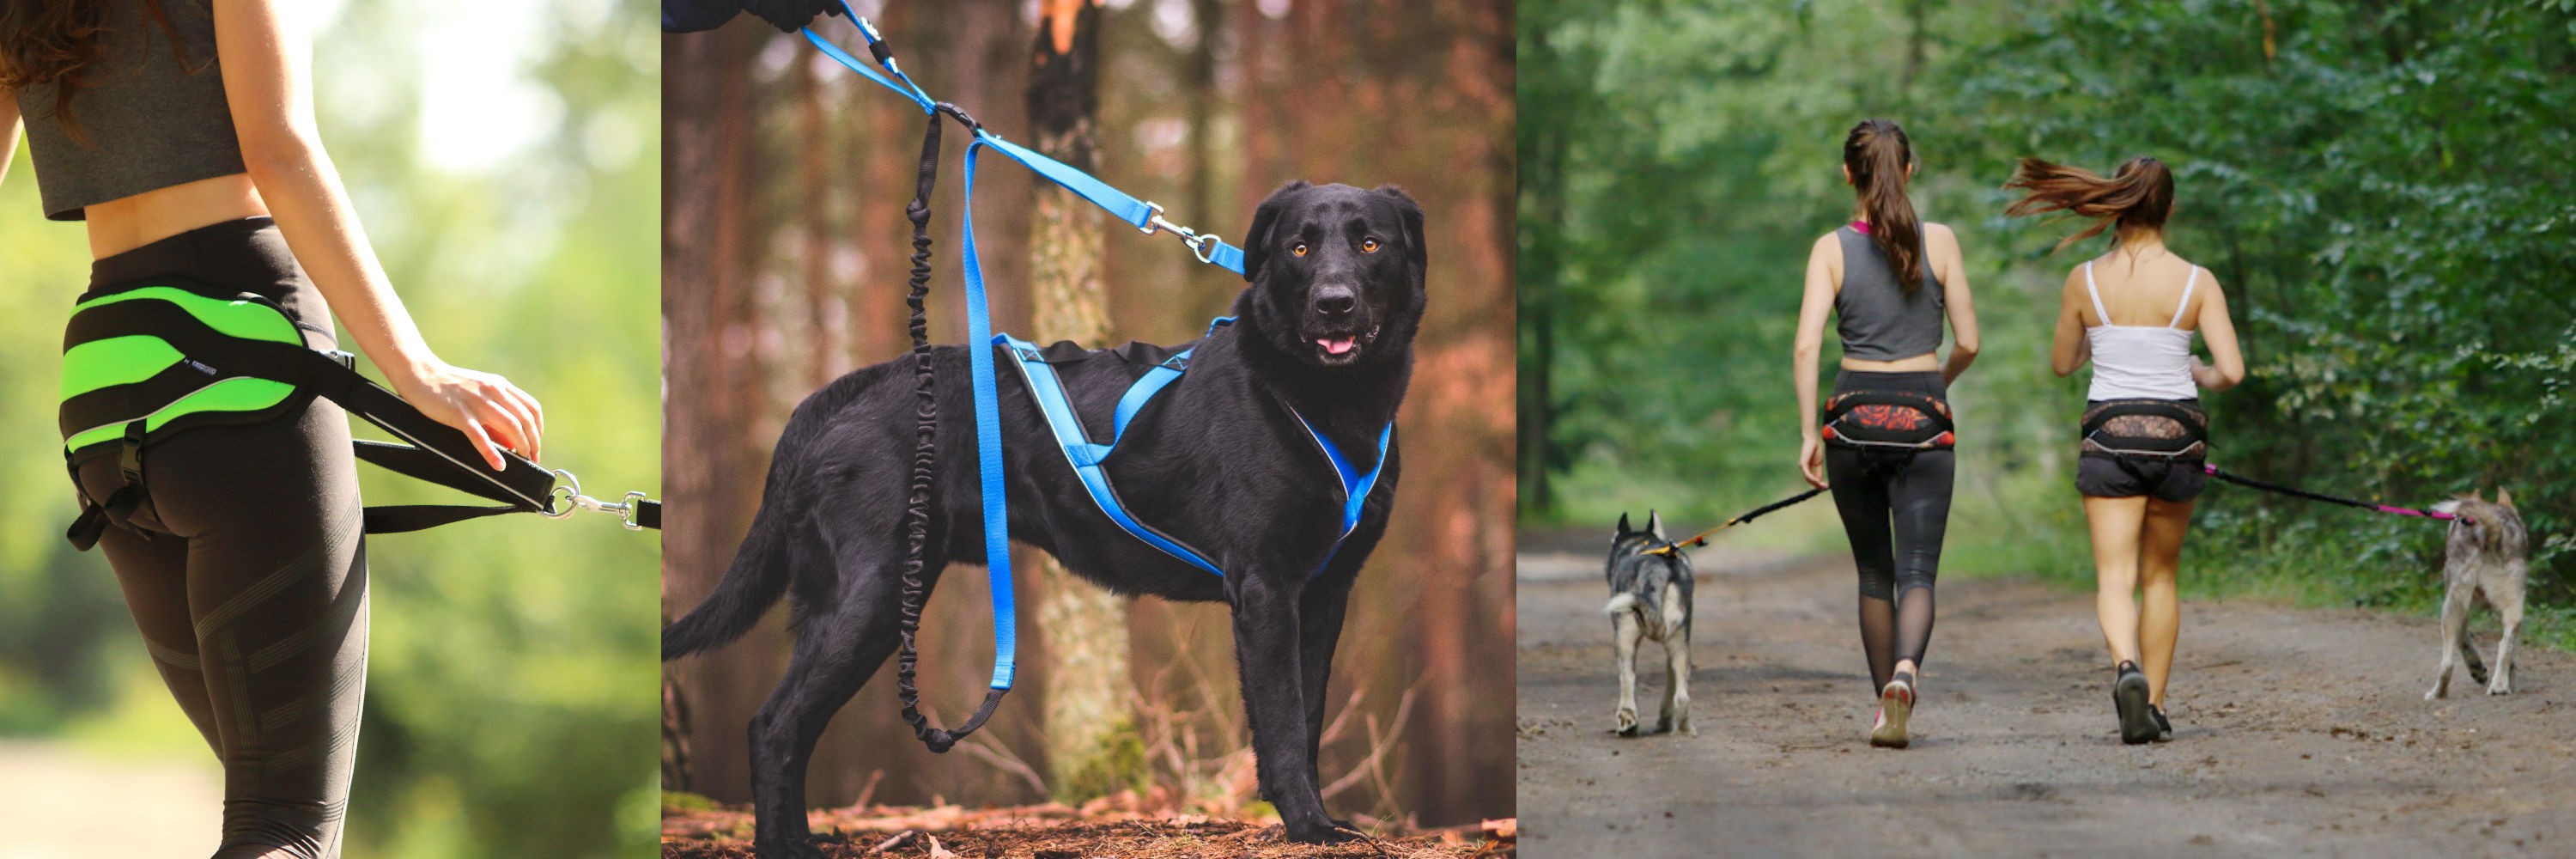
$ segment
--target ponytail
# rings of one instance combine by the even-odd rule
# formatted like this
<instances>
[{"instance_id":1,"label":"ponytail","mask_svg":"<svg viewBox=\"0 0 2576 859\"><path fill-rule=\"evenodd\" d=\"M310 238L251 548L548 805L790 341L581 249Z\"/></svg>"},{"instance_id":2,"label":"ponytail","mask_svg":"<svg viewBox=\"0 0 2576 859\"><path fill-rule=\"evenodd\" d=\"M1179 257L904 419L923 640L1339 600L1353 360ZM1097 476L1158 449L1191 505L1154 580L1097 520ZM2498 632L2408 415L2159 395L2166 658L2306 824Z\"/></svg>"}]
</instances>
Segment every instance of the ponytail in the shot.
<instances>
[{"instance_id":1,"label":"ponytail","mask_svg":"<svg viewBox=\"0 0 2576 859\"><path fill-rule=\"evenodd\" d=\"M2058 247L2093 236L2110 227L2161 229L2169 216L2173 200L2173 181L2170 169L2158 159L2144 155L2123 162L2109 179L2083 169L2025 157L2004 189L2024 191L2024 196L2006 208L2008 217L2062 212L2096 221L2087 228L2058 242Z\"/></svg>"},{"instance_id":2,"label":"ponytail","mask_svg":"<svg viewBox=\"0 0 2576 859\"><path fill-rule=\"evenodd\" d=\"M1915 293L1924 278L1921 224L1905 190L1913 159L1908 138L1901 126L1889 119L1867 119L1851 128L1844 145L1844 162L1859 199L1860 209L1871 227L1869 234L1874 244L1896 272L1904 293Z\"/></svg>"}]
</instances>

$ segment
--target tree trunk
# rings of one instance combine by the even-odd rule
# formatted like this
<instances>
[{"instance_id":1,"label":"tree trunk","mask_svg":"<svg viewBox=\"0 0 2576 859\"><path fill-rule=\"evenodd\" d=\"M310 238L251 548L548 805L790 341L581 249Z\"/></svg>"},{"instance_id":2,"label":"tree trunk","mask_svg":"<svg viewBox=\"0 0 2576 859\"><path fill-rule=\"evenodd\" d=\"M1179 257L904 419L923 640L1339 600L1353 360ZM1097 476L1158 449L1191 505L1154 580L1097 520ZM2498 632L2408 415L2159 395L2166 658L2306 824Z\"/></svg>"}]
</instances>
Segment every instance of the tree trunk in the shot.
<instances>
[{"instance_id":1,"label":"tree trunk","mask_svg":"<svg viewBox=\"0 0 2576 859\"><path fill-rule=\"evenodd\" d=\"M1050 788L1058 799L1072 803L1144 785L1143 747L1129 706L1131 685L1124 600L1105 589L1070 574L1052 559L1043 561L1045 584L1039 607L1039 625L1053 664L1047 675L1044 717ZM1031 282L1038 343L1060 338L1100 347L1108 337L1107 304L1099 276L1104 236L1103 218L1086 202L1052 183L1038 183L1031 224ZM1035 34L1027 102L1037 150L1084 171L1095 169L1097 144L1095 124L1100 12L1095 0L1043 0Z\"/></svg>"},{"instance_id":2,"label":"tree trunk","mask_svg":"<svg viewBox=\"0 0 2576 859\"><path fill-rule=\"evenodd\" d=\"M667 182L662 235L663 313L667 346L662 376L683 408L665 408L665 452L688 452L664 457L664 486L670 523L663 540L664 620L702 600L720 577L735 547L719 536L741 533L738 519L756 503L758 486L733 475L762 473L763 453L736 422L757 404L756 358L723 350L727 325L751 316L746 274L751 246L745 151L750 141L750 85L740 61L753 46L741 27L730 32L695 34L664 41L665 66L679 71L664 82L664 175L693 177L688 182ZM666 670L663 771L666 790L705 789L706 783L742 779L743 742L739 728L702 732L701 727L743 724L749 714L730 702L759 695L747 673L688 665ZM710 722L692 725L691 711Z\"/></svg>"},{"instance_id":3,"label":"tree trunk","mask_svg":"<svg viewBox=\"0 0 2576 859\"><path fill-rule=\"evenodd\" d=\"M1554 500L1551 483L1553 398L1552 377L1555 342L1553 299L1559 287L1561 245L1566 239L1562 165L1568 121L1521 125L1522 158L1519 193L1527 199L1531 214L1520 216L1518 312L1527 329L1518 354L1517 445L1518 490L1521 509L1537 514L1551 510ZM1557 86L1564 72L1552 69L1527 86L1550 104L1548 117L1569 118L1574 115L1568 106L1576 102ZM1549 53L1548 29L1541 27L1530 36L1532 55L1543 56Z\"/></svg>"}]
</instances>

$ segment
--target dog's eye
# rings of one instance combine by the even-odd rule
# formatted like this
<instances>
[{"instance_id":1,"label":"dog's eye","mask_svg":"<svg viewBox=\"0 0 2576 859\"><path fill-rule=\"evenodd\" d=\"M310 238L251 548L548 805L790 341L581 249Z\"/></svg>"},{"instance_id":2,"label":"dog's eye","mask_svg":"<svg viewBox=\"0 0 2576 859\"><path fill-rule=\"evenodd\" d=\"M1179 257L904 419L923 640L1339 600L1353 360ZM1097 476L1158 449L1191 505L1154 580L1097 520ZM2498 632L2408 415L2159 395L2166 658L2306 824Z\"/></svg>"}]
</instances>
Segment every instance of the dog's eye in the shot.
<instances>
[{"instance_id":1,"label":"dog's eye","mask_svg":"<svg viewBox=\"0 0 2576 859\"><path fill-rule=\"evenodd\" d=\"M1302 241L1293 245L1291 250L1293 255L1300 257L1306 256L1309 252L1309 246Z\"/></svg>"},{"instance_id":2,"label":"dog's eye","mask_svg":"<svg viewBox=\"0 0 2576 859\"><path fill-rule=\"evenodd\" d=\"M1379 242L1373 237L1366 237L1361 244L1361 247L1364 252L1374 252L1379 249Z\"/></svg>"}]
</instances>

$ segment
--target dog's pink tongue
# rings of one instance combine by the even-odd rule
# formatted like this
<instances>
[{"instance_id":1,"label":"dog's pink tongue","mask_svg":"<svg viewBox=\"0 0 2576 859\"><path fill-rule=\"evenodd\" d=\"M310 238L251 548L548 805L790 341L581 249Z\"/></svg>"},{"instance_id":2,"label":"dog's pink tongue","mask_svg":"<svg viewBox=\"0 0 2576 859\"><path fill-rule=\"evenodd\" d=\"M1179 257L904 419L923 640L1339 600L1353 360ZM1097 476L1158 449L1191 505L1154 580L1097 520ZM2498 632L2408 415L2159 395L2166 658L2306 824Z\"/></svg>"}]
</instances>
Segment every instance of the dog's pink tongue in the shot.
<instances>
[{"instance_id":1,"label":"dog's pink tongue","mask_svg":"<svg viewBox=\"0 0 2576 859\"><path fill-rule=\"evenodd\" d=\"M1341 338L1320 338L1316 341L1328 354L1339 355L1347 353L1355 348L1355 338L1345 337Z\"/></svg>"}]
</instances>

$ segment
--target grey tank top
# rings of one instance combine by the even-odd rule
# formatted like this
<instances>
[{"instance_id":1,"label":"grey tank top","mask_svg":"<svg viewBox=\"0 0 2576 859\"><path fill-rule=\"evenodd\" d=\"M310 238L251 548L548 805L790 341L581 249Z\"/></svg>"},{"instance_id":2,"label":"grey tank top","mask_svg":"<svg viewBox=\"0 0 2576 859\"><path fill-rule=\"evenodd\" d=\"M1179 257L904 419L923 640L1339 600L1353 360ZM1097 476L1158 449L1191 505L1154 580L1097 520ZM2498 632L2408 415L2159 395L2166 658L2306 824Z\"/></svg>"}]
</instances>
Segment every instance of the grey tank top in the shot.
<instances>
[{"instance_id":1,"label":"grey tank top","mask_svg":"<svg viewBox=\"0 0 2576 859\"><path fill-rule=\"evenodd\" d=\"M17 93L46 217L55 220L82 220L84 207L189 182L245 171L219 68L210 0L158 0L172 27L166 29L144 9L144 0L115 0L107 4L100 54L69 101L69 113L84 133L86 141L75 139L53 112L57 92L52 84L30 86ZM171 32L176 31L179 56L174 56Z\"/></svg>"},{"instance_id":2,"label":"grey tank top","mask_svg":"<svg viewBox=\"0 0 2576 859\"><path fill-rule=\"evenodd\" d=\"M1925 259L1921 285L1909 296L1901 290L1895 269L1867 235L1847 224L1836 231L1843 254L1843 278L1834 303L1845 357L1867 360L1896 360L1934 352L1943 340L1944 308L1943 289Z\"/></svg>"}]
</instances>

